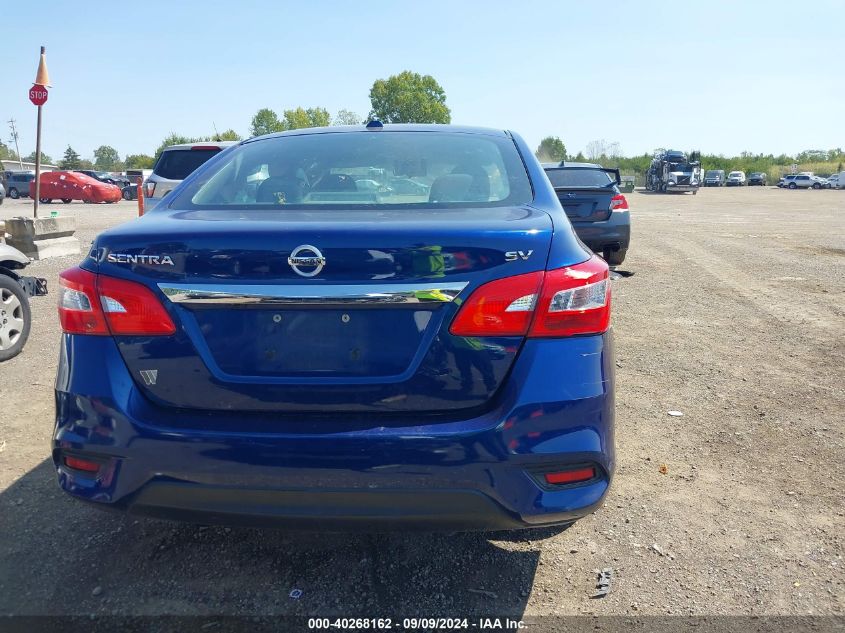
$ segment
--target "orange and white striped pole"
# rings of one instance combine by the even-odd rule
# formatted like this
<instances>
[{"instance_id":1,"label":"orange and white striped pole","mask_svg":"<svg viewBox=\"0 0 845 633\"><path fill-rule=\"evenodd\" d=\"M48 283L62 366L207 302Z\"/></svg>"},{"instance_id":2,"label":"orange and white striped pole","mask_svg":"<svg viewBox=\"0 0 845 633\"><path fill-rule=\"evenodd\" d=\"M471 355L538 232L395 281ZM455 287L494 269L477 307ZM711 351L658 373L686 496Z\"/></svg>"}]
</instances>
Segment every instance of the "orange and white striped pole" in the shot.
<instances>
[{"instance_id":1,"label":"orange and white striped pole","mask_svg":"<svg viewBox=\"0 0 845 633\"><path fill-rule=\"evenodd\" d=\"M143 216L144 212L144 204L143 181L143 177L138 177L137 182L137 191L138 213L138 217Z\"/></svg>"}]
</instances>

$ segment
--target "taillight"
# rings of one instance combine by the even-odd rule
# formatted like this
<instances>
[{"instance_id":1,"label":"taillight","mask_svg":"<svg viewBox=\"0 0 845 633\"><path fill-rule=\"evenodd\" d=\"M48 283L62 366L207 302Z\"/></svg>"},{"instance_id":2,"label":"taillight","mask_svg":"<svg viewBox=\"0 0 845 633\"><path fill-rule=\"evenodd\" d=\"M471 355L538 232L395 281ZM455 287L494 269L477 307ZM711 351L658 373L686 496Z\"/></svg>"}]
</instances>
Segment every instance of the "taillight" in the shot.
<instances>
[{"instance_id":1,"label":"taillight","mask_svg":"<svg viewBox=\"0 0 845 633\"><path fill-rule=\"evenodd\" d=\"M142 284L105 276L99 275L97 289L109 328L113 335L172 335L175 331L175 327L169 315L159 300L150 289Z\"/></svg>"},{"instance_id":2,"label":"taillight","mask_svg":"<svg viewBox=\"0 0 845 633\"><path fill-rule=\"evenodd\" d=\"M143 194L145 198L150 198L154 197L155 190L156 186L155 182L146 181L143 186Z\"/></svg>"},{"instance_id":3,"label":"taillight","mask_svg":"<svg viewBox=\"0 0 845 633\"><path fill-rule=\"evenodd\" d=\"M175 333L175 327L169 315L159 300L151 290L142 284L92 273L79 268L72 268L60 273L59 316L63 331L72 334L82 334L128 336L146 336L169 335Z\"/></svg>"},{"instance_id":4,"label":"taillight","mask_svg":"<svg viewBox=\"0 0 845 633\"><path fill-rule=\"evenodd\" d=\"M59 273L59 285L58 311L62 330L67 333L77 334L108 335L109 333L96 291L96 275L80 268L72 268Z\"/></svg>"},{"instance_id":5,"label":"taillight","mask_svg":"<svg viewBox=\"0 0 845 633\"><path fill-rule=\"evenodd\" d=\"M529 337L560 337L601 333L606 331L610 324L610 288L608 264L602 259L594 255L591 259L579 264L546 272L541 295L537 305L536 313L529 332Z\"/></svg>"},{"instance_id":6,"label":"taillight","mask_svg":"<svg viewBox=\"0 0 845 633\"><path fill-rule=\"evenodd\" d=\"M457 336L507 336L558 337L602 333L608 329L610 322L610 289L608 264L599 257L594 256L586 262L545 272L530 273L489 282L476 289L464 303L452 323L450 333Z\"/></svg>"},{"instance_id":7,"label":"taillight","mask_svg":"<svg viewBox=\"0 0 845 633\"><path fill-rule=\"evenodd\" d=\"M629 210L627 200L624 195L618 194L611 199L610 204L610 211L619 210Z\"/></svg>"},{"instance_id":8,"label":"taillight","mask_svg":"<svg viewBox=\"0 0 845 633\"><path fill-rule=\"evenodd\" d=\"M543 271L530 273L492 281L478 288L465 302L456 316L450 328L451 333L458 336L523 336L528 332L538 291L543 280Z\"/></svg>"}]
</instances>

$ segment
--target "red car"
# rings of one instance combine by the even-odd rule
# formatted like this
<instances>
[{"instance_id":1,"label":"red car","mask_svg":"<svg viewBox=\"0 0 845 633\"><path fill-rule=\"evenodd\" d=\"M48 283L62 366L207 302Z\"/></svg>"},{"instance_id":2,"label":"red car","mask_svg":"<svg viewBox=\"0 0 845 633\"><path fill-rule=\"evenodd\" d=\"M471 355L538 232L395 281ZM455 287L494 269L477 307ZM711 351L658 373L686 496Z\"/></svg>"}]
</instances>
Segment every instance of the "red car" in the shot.
<instances>
[{"instance_id":1,"label":"red car","mask_svg":"<svg viewBox=\"0 0 845 633\"><path fill-rule=\"evenodd\" d=\"M111 203L119 201L121 197L121 189L117 186L101 182L91 177L81 173L72 171L54 171L42 173L40 177L40 203L51 203L53 199L60 199L63 203L67 204L74 200L81 200L87 203L98 203L102 202ZM35 197L35 180L29 183L30 197Z\"/></svg>"}]
</instances>

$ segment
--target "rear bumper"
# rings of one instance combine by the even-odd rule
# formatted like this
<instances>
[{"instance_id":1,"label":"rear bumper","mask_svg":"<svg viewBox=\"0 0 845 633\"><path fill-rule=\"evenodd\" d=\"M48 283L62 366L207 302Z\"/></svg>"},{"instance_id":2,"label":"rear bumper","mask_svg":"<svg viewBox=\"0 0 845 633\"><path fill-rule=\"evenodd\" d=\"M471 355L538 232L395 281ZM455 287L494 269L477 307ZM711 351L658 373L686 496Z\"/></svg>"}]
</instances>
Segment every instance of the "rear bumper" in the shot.
<instances>
[{"instance_id":1,"label":"rear bumper","mask_svg":"<svg viewBox=\"0 0 845 633\"><path fill-rule=\"evenodd\" d=\"M612 212L608 220L596 222L572 222L572 226L580 239L593 251L599 253L607 249L616 250L625 250L629 248L631 228L630 212Z\"/></svg>"},{"instance_id":2,"label":"rear bumper","mask_svg":"<svg viewBox=\"0 0 845 633\"><path fill-rule=\"evenodd\" d=\"M443 421L327 416L227 416L226 431L218 431L220 416L158 408L143 398L130 377L113 341L107 337L64 336L57 380L53 457L60 486L71 495L105 508L170 519L212 523L343 529L354 528L497 529L567 523L596 510L607 492L614 468L614 412L612 335L527 341L492 409L471 419ZM546 487L537 473L592 463L598 475L589 482L565 488ZM101 462L96 476L68 468L62 460L69 454ZM244 432L231 431L242 420Z\"/></svg>"}]
</instances>

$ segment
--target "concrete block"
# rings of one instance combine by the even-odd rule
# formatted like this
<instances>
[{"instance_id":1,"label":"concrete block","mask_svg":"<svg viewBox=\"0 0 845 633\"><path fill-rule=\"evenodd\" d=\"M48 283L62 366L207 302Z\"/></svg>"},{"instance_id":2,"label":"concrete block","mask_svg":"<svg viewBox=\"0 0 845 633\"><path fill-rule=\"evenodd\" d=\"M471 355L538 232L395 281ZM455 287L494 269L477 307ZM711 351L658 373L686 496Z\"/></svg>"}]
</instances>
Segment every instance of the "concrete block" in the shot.
<instances>
[{"instance_id":1,"label":"concrete block","mask_svg":"<svg viewBox=\"0 0 845 633\"><path fill-rule=\"evenodd\" d=\"M10 246L16 248L31 258L38 260L46 258L80 254L80 242L75 236L75 218L71 216L59 216L39 219L18 217L6 220L5 230L8 236L5 242Z\"/></svg>"}]
</instances>

